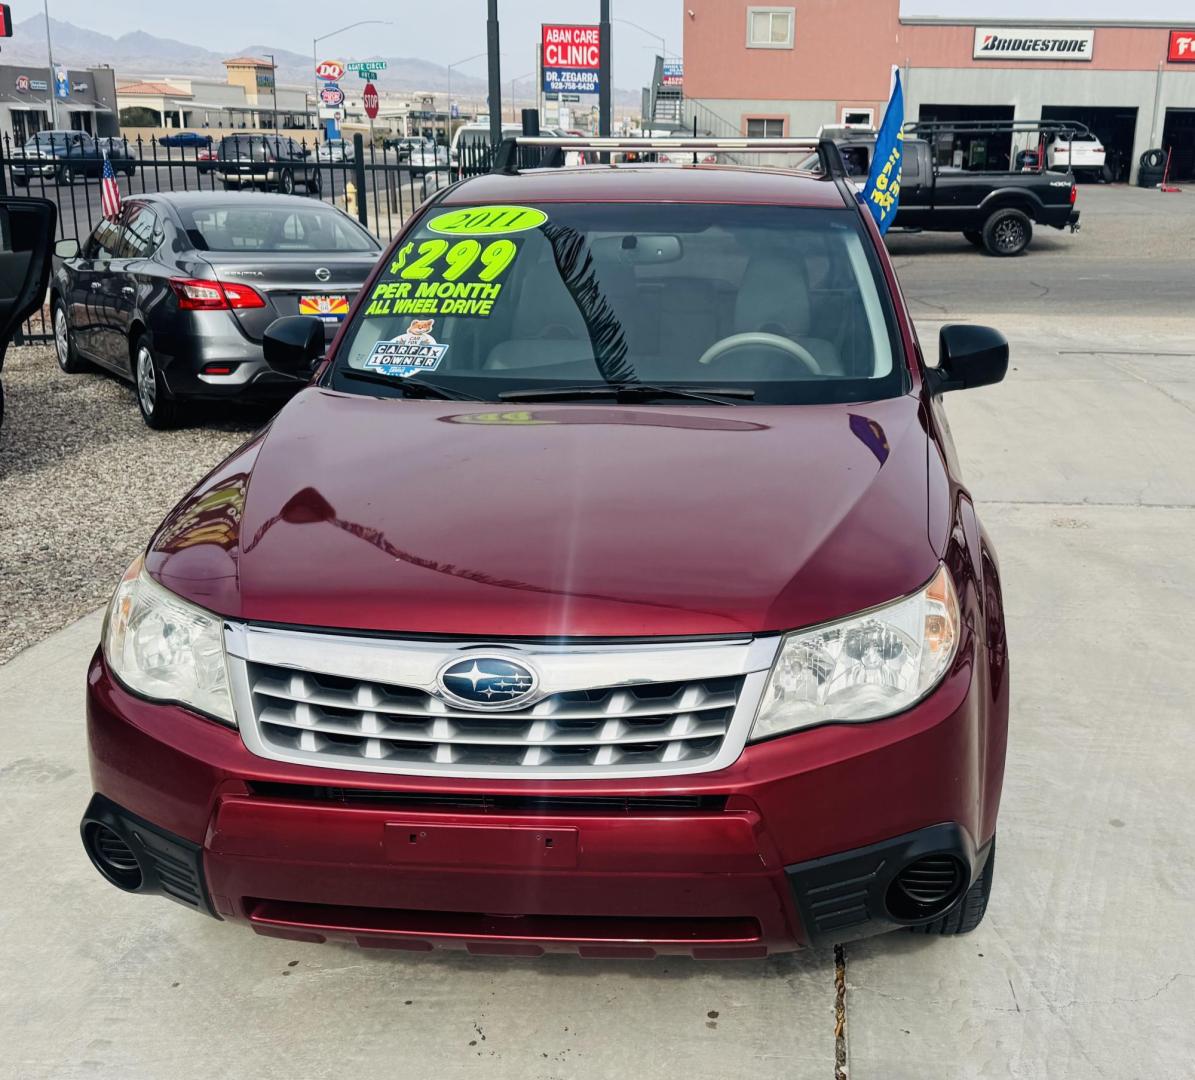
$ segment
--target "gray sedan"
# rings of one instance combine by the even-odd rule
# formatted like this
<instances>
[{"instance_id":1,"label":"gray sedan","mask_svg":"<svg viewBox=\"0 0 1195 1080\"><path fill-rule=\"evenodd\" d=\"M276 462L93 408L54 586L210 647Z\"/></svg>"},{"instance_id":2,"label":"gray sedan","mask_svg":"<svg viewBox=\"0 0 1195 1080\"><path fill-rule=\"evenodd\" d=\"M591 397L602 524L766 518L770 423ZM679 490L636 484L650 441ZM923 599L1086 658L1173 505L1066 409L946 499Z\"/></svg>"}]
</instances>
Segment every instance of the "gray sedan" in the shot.
<instances>
[{"instance_id":1,"label":"gray sedan","mask_svg":"<svg viewBox=\"0 0 1195 1080\"><path fill-rule=\"evenodd\" d=\"M146 194L126 201L118 221L101 221L82 246L73 240L59 241L55 251L62 261L51 281L51 305L57 360L63 371L74 374L96 364L135 382L141 414L150 427L161 428L176 424L187 402L251 398L285 399L298 385L267 369L260 348L265 328L279 316L305 314L321 317L329 341L381 254L379 242L346 214L322 202L297 196L195 192Z\"/></svg>"}]
</instances>

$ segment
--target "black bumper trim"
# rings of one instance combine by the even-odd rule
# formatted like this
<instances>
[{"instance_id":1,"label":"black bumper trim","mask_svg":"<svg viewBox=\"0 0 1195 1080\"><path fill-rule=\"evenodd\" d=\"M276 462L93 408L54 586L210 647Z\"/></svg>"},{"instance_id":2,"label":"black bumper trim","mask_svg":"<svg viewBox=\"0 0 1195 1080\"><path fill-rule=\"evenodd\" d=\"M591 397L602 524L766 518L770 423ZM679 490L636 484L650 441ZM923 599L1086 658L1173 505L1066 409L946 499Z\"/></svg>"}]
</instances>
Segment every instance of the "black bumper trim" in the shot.
<instances>
[{"instance_id":1,"label":"black bumper trim","mask_svg":"<svg viewBox=\"0 0 1195 1080\"><path fill-rule=\"evenodd\" d=\"M97 792L91 799L80 823L81 835L89 823L94 822L110 828L122 838L137 858L143 879L136 892L164 896L194 910L218 919L209 897L204 876L202 850L199 845L169 832L131 813ZM85 842L84 846L94 865L95 859Z\"/></svg>"},{"instance_id":2,"label":"black bumper trim","mask_svg":"<svg viewBox=\"0 0 1195 1080\"><path fill-rule=\"evenodd\" d=\"M864 847L785 867L786 873L801 920L802 929L811 944L849 940L883 933L898 927L923 924L941 916L961 900L967 889L963 889L953 903L929 918L918 920L899 919L890 913L885 899L896 875L912 861L929 855L944 854L956 857L969 869L968 886L980 875L990 849L990 842L979 850L965 829L956 823L942 823Z\"/></svg>"}]
</instances>

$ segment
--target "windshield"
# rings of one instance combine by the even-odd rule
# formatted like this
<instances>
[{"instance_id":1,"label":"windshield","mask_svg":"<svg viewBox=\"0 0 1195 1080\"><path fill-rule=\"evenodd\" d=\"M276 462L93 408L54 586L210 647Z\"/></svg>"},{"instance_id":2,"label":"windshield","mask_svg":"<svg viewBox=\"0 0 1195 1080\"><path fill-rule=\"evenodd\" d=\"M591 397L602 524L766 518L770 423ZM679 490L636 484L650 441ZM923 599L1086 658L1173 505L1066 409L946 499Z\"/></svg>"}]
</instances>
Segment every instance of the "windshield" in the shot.
<instances>
[{"instance_id":1,"label":"windshield","mask_svg":"<svg viewBox=\"0 0 1195 1080\"><path fill-rule=\"evenodd\" d=\"M28 139L24 145L25 150L31 151L52 146L60 149L68 145L74 147L84 144L84 138L81 134L61 132L53 132L43 131Z\"/></svg>"},{"instance_id":2,"label":"windshield","mask_svg":"<svg viewBox=\"0 0 1195 1080\"><path fill-rule=\"evenodd\" d=\"M429 383L487 401L558 387L604 388L611 383L650 383L695 389L740 388L738 396L769 403L858 401L898 395L905 387L890 305L877 260L854 212L780 207L666 204L547 204L537 207L434 208L400 246L348 327L329 376L333 387L360 394L401 393L404 379Z\"/></svg>"},{"instance_id":3,"label":"windshield","mask_svg":"<svg viewBox=\"0 0 1195 1080\"><path fill-rule=\"evenodd\" d=\"M283 251L304 252L375 251L378 246L370 235L338 211L313 201L308 205L297 209L290 206L215 206L203 208L178 207L178 211L185 231L197 251Z\"/></svg>"}]
</instances>

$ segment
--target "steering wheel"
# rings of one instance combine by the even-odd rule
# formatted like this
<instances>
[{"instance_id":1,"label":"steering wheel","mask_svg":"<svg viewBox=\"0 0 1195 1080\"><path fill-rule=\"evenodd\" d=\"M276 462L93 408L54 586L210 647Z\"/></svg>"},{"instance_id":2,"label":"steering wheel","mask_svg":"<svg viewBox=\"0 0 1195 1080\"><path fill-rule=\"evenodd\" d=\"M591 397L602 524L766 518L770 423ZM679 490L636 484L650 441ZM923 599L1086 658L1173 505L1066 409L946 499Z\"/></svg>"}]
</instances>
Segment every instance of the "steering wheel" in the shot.
<instances>
[{"instance_id":1,"label":"steering wheel","mask_svg":"<svg viewBox=\"0 0 1195 1080\"><path fill-rule=\"evenodd\" d=\"M707 365L736 349L753 346L761 346L781 351L807 369L810 374L821 375L822 371L816 358L803 346L785 337L767 332L745 332L728 336L716 342L707 349L698 360L699 364Z\"/></svg>"}]
</instances>

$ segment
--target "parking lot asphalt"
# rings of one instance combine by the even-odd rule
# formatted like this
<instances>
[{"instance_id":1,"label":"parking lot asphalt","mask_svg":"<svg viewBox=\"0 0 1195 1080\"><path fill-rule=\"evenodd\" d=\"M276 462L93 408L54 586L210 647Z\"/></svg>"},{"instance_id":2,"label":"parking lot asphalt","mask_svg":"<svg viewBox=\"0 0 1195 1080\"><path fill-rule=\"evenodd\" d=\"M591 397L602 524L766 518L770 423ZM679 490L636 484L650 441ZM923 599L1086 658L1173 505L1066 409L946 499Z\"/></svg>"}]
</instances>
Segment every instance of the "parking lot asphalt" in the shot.
<instances>
[{"instance_id":1,"label":"parking lot asphalt","mask_svg":"<svg viewBox=\"0 0 1195 1080\"><path fill-rule=\"evenodd\" d=\"M845 945L845 1047L850 1077L884 1080L1186 1078L1195 1054L1195 940L1189 930L1195 883L1195 731L1190 722L1195 659L1187 645L1195 596L1195 416L1195 260L1177 263L1186 299L1156 307L1152 293L1178 237L1190 236L1195 210L1178 197L1124 189L1089 189L1106 203L1107 223L1016 260L989 260L956 238L894 237L891 244L929 356L941 321L967 317L1004 327L1014 344L1009 379L996 387L951 396L947 405L967 480L1001 557L1009 626L1013 703L995 885L987 919L973 935L948 940L897 934ZM98 637L99 615L93 612L0 666L0 862L19 871L0 875L0 1074L23 1078L248 1076L267 1077L562 1077L835 1077L835 962L829 948L760 963L625 962L393 954L277 941L201 918L163 900L123 896L95 875L78 845L77 822L89 793L81 714L85 665ZM38 370L26 398L19 372L1 448L28 447L18 489L0 477L0 578L7 588L26 568L7 554L14 524L38 514L48 554L33 557L45 589L57 588L51 572L83 558L89 524L137 506L121 533L135 549L169 500L251 426L158 435L138 432L131 392L98 376L71 378ZM104 429L106 396L131 426L93 452L87 432ZM62 447L38 413L44 393L58 394ZM1026 276L1067 285L1039 299L1020 291ZM1082 264L1094 283L1073 288L1065 261ZM1116 300L1098 277L1124 261ZM41 431L35 446L13 432L23 417ZM137 469L155 478L151 496L135 495ZM941 311L916 308L918 298L944 300ZM95 478L79 486L67 478L95 467Z\"/></svg>"}]
</instances>

